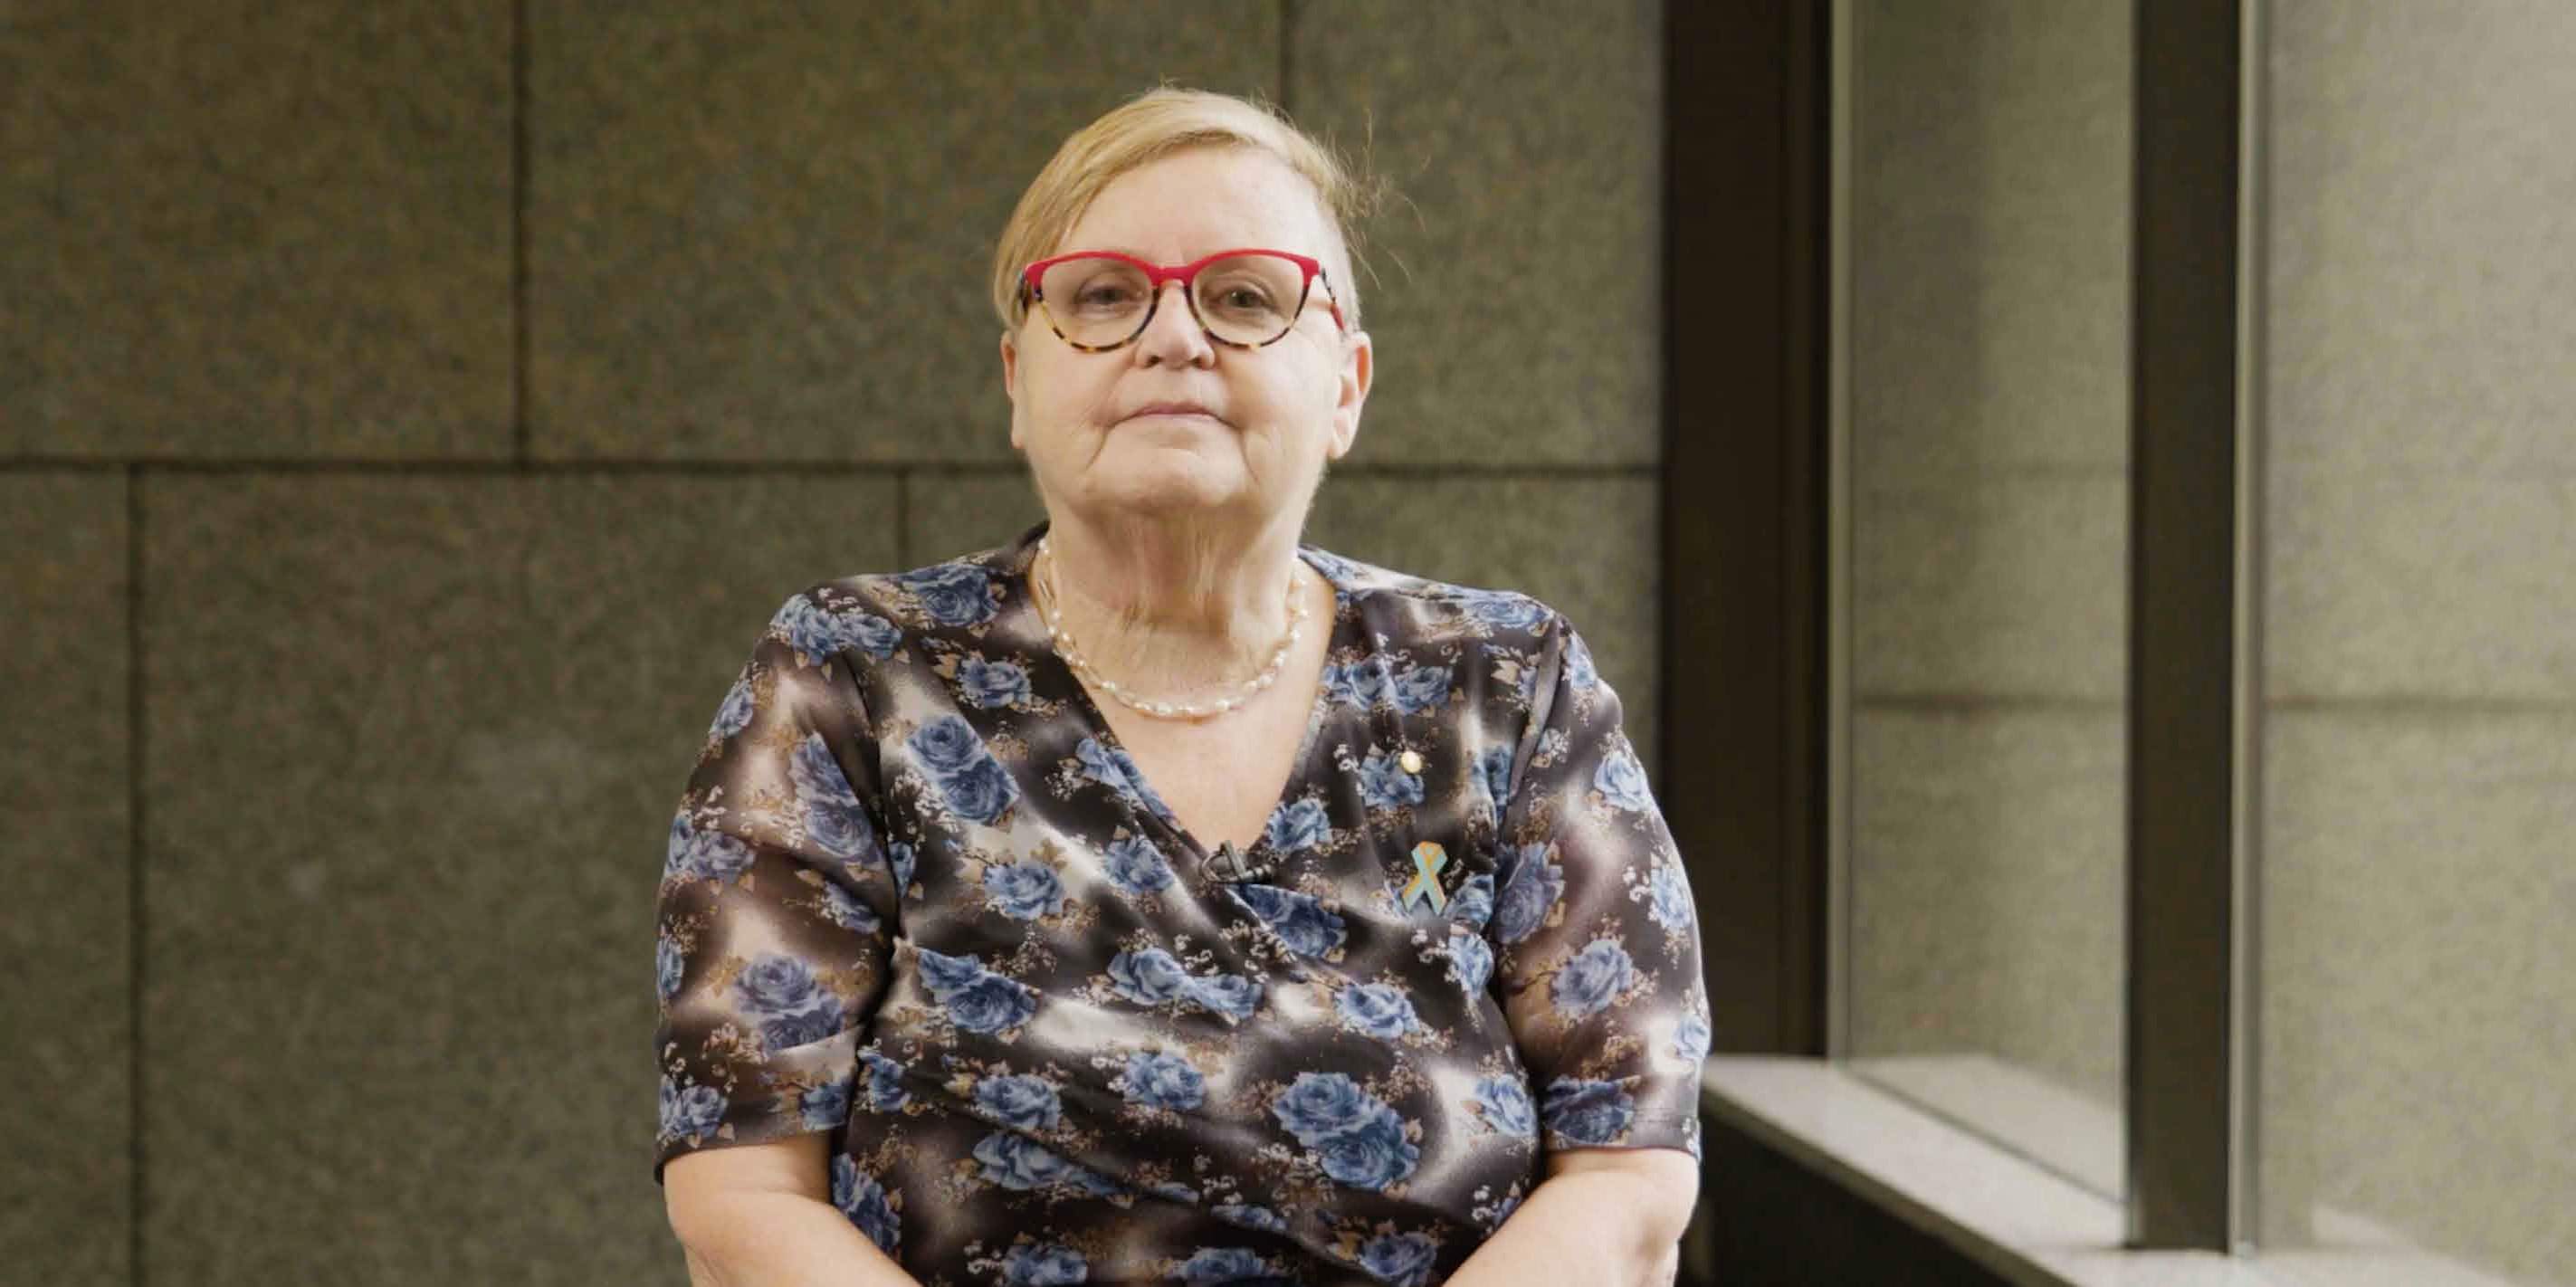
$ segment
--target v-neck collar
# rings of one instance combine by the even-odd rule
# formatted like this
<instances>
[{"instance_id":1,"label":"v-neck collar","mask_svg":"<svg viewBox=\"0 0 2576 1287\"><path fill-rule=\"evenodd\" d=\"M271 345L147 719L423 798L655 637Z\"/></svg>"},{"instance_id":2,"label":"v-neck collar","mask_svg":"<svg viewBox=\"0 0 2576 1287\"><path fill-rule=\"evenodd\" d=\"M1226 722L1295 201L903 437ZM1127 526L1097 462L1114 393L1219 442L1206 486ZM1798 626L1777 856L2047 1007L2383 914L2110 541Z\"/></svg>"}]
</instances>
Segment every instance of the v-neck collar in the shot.
<instances>
[{"instance_id":1,"label":"v-neck collar","mask_svg":"<svg viewBox=\"0 0 2576 1287\"><path fill-rule=\"evenodd\" d=\"M1068 696L1089 734L1109 751L1142 799L1128 799L1125 806L1145 825L1153 827L1205 868L1216 852L1172 815L1087 689L1055 650L1029 584L1038 539L1049 529L1050 520L1041 520L996 552L995 567L1006 579L1002 597L1014 631L1034 641L1033 651ZM1264 830L1241 855L1247 866L1266 866L1277 857L1267 822L1305 794L1309 764L1335 714L1330 669L1345 649L1360 654L1353 659L1364 661L1370 639L1360 614L1350 608L1354 588L1336 573L1337 558L1303 541L1297 547L1297 556L1335 591L1325 650L1325 672L1317 687L1301 740L1288 772L1265 817Z\"/></svg>"}]
</instances>

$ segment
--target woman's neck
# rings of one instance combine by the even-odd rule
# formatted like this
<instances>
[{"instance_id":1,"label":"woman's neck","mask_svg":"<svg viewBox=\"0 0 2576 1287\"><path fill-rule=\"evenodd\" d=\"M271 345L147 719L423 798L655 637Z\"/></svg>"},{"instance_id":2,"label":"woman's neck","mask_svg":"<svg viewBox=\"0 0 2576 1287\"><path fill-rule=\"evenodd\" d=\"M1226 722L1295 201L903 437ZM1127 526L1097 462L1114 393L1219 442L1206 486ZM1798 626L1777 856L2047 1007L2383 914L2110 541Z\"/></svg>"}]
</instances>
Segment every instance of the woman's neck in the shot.
<instances>
[{"instance_id":1,"label":"woman's neck","mask_svg":"<svg viewBox=\"0 0 2576 1287\"><path fill-rule=\"evenodd\" d=\"M1048 555L1033 567L1041 607L1052 613L1098 673L1153 696L1177 698L1247 680L1269 662L1290 624L1289 593L1311 593L1296 547L1296 529L1275 527L1250 537L1152 530L1103 533L1078 522L1049 522Z\"/></svg>"}]
</instances>

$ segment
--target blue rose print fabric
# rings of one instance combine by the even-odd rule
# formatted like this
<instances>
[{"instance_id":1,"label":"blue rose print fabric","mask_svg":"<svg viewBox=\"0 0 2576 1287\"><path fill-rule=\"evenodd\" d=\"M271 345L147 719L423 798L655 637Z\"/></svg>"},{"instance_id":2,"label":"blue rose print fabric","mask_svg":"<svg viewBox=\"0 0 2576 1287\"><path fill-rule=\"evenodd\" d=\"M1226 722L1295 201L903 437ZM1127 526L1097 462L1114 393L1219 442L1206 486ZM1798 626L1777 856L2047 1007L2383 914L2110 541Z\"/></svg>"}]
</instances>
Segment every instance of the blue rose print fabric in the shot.
<instances>
[{"instance_id":1,"label":"blue rose print fabric","mask_svg":"<svg viewBox=\"0 0 2576 1287\"><path fill-rule=\"evenodd\" d=\"M811 587L783 603L720 704L673 820L658 898L660 1116L654 1168L691 1151L827 1132L832 1203L923 1283L1440 1283L1541 1181L1548 1152L1583 1147L1700 1149L1696 1088L1710 1033L1692 891L1608 687L1567 619L1530 596L1437 583L1300 545L1299 555L1336 587L1327 669L1296 765L1259 842L1230 869L1177 822L1048 641L1025 580L1043 522L1004 546L900 574L852 576Z\"/></svg>"}]
</instances>

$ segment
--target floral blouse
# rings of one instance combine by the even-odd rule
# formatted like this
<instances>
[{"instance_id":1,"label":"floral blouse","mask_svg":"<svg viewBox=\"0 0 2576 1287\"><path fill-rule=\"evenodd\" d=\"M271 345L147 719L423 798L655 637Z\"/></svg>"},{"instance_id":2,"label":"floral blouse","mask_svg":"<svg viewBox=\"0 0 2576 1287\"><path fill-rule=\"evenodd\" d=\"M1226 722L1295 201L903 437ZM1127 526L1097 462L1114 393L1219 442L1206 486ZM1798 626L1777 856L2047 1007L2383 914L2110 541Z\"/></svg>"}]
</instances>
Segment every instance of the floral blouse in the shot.
<instances>
[{"instance_id":1,"label":"floral blouse","mask_svg":"<svg viewBox=\"0 0 2576 1287\"><path fill-rule=\"evenodd\" d=\"M1710 1031L1691 890L1608 687L1567 619L1535 598L1418 578L1301 545L1298 554L1336 588L1327 668L1294 769L1258 843L1210 852L1159 799L1049 641L1025 580L1042 522L1007 545L900 574L847 576L795 594L777 611L715 715L673 822L658 896L659 1122L654 1174L680 1153L828 1132L832 1203L922 1283L1439 1283L1544 1179L1547 1151L1583 1147L1700 1149L1696 1101Z\"/></svg>"}]
</instances>

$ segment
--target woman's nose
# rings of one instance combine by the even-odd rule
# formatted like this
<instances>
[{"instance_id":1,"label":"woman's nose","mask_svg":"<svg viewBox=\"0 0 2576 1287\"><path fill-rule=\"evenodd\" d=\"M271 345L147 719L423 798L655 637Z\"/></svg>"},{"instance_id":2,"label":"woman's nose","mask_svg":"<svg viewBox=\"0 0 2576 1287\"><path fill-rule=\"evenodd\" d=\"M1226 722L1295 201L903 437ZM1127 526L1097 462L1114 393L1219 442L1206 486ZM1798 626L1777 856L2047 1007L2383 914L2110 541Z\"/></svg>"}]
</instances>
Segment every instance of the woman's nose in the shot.
<instances>
[{"instance_id":1,"label":"woman's nose","mask_svg":"<svg viewBox=\"0 0 2576 1287\"><path fill-rule=\"evenodd\" d=\"M1148 356L1170 363L1190 363L1213 357L1213 345L1200 326L1191 308L1186 284L1176 281L1161 283L1157 290L1177 293L1180 298L1164 298L1159 301L1143 335L1138 338L1137 345Z\"/></svg>"}]
</instances>

